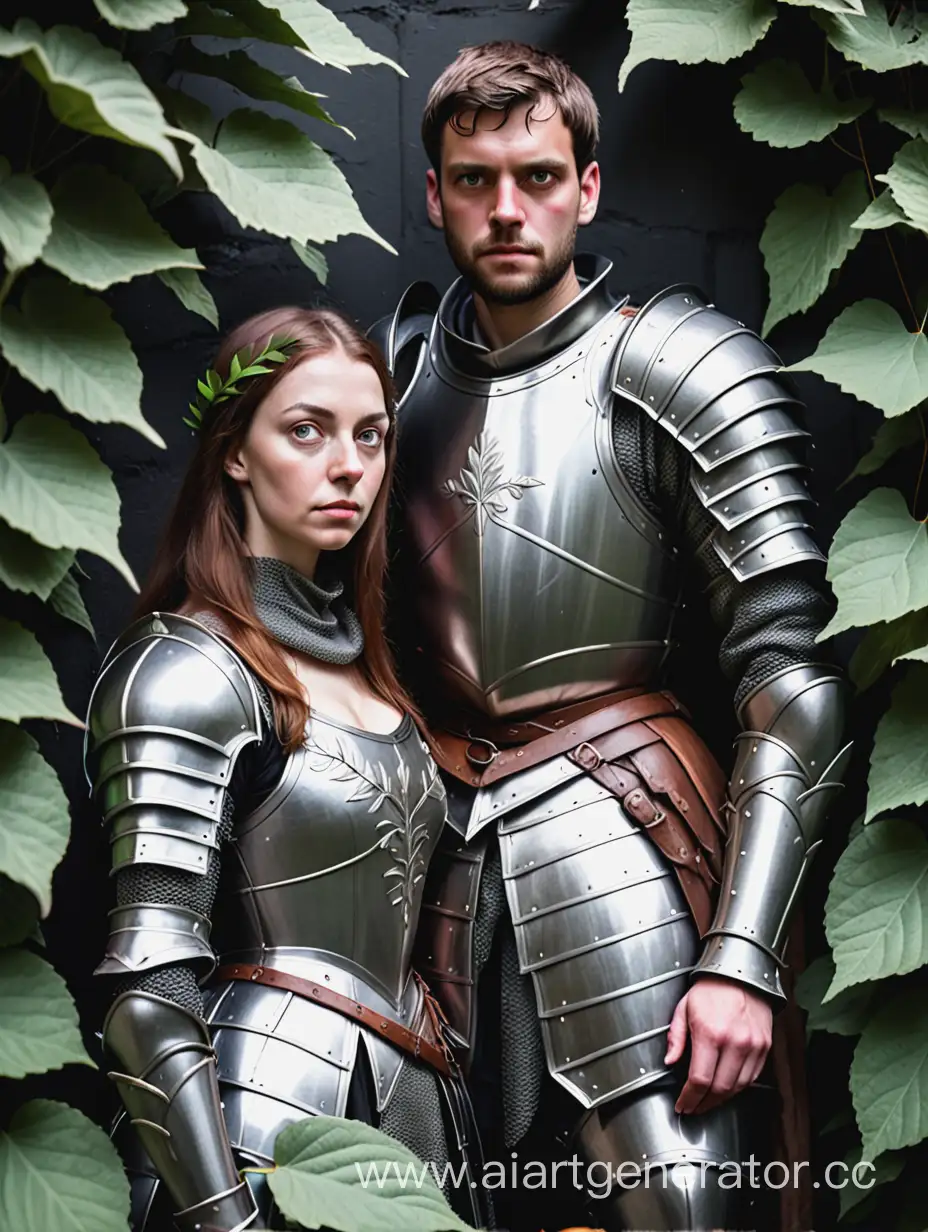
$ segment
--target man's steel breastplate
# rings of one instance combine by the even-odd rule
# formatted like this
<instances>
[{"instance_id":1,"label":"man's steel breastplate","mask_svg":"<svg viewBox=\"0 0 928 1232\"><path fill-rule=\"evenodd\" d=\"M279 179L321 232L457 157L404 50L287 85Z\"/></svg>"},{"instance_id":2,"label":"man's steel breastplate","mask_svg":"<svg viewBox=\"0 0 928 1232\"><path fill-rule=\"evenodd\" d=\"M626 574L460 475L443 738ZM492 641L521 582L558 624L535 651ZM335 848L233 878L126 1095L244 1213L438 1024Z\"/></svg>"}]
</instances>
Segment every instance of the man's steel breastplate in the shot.
<instances>
[{"instance_id":1,"label":"man's steel breastplate","mask_svg":"<svg viewBox=\"0 0 928 1232\"><path fill-rule=\"evenodd\" d=\"M412 943L418 919L424 874L445 820L445 792L432 760L409 716L392 736L363 733L315 715L305 744L291 756L280 784L256 811L236 823L224 867L214 940L225 961L254 961L310 976L318 961L345 971L398 1007L408 981Z\"/></svg>"},{"instance_id":2,"label":"man's steel breastplate","mask_svg":"<svg viewBox=\"0 0 928 1232\"><path fill-rule=\"evenodd\" d=\"M448 297L437 315L424 359L400 407L399 447L412 597L418 609L417 635L429 660L443 673L445 697L495 717L541 710L653 680L666 653L677 591L677 567L658 527L633 496L616 463L612 445L610 366L626 317L607 299L591 315L589 297L595 285L543 328L548 344L544 360L534 362L531 334L518 342L524 362L502 375L466 354L467 345L445 325ZM572 342L550 352L551 329L570 325L562 319L585 309L587 325Z\"/></svg>"}]
</instances>

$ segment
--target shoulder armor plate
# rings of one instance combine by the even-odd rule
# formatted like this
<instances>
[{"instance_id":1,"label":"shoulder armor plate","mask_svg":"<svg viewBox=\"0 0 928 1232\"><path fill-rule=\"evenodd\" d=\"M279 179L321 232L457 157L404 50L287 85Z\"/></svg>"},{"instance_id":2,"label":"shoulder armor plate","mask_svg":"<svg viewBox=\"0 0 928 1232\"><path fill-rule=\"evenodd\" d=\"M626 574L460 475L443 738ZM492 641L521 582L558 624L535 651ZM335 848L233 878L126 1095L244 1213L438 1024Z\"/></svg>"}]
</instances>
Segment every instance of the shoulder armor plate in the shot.
<instances>
[{"instance_id":1,"label":"shoulder armor plate","mask_svg":"<svg viewBox=\"0 0 928 1232\"><path fill-rule=\"evenodd\" d=\"M733 575L741 581L798 561L825 560L811 534L809 511L812 502L804 480L804 431L798 422L802 405L779 375L781 364L776 354L752 331L708 305L699 289L681 284L662 291L637 312L623 334L615 355L612 385L614 392L633 401L678 441L695 460L691 482L701 503L719 523L712 546Z\"/></svg>"},{"instance_id":2,"label":"shoulder armor plate","mask_svg":"<svg viewBox=\"0 0 928 1232\"><path fill-rule=\"evenodd\" d=\"M380 345L395 384L400 401L415 380L424 357L425 349L441 299L440 292L428 281L419 281L410 285L402 295L392 316L377 322L369 332L369 336Z\"/></svg>"},{"instance_id":3,"label":"shoulder armor plate","mask_svg":"<svg viewBox=\"0 0 928 1232\"><path fill-rule=\"evenodd\" d=\"M135 623L116 641L106 657L90 701L85 749L85 770L101 809L113 848L113 871L132 863L155 863L206 874L210 849L218 847L217 832L233 765L242 748L262 737L261 712L254 679L230 646L196 621L179 615L155 613Z\"/></svg>"}]
</instances>

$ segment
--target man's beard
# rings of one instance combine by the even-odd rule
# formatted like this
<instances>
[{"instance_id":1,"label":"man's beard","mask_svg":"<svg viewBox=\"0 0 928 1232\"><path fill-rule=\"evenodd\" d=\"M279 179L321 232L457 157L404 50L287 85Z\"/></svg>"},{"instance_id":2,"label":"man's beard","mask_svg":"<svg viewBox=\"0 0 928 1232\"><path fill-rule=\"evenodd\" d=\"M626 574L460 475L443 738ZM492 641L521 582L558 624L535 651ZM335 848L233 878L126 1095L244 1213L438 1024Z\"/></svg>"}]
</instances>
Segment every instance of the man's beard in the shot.
<instances>
[{"instance_id":1,"label":"man's beard","mask_svg":"<svg viewBox=\"0 0 928 1232\"><path fill-rule=\"evenodd\" d=\"M500 305L514 305L527 303L544 295L560 282L570 267L574 258L577 228L576 224L555 251L548 257L543 257L541 266L535 273L523 275L517 282L510 279L499 285L482 273L480 258L474 256L457 238L451 230L446 228L444 234L449 255L459 272L470 285L472 292L480 296L486 303ZM539 249L531 248L532 254L539 255Z\"/></svg>"}]
</instances>

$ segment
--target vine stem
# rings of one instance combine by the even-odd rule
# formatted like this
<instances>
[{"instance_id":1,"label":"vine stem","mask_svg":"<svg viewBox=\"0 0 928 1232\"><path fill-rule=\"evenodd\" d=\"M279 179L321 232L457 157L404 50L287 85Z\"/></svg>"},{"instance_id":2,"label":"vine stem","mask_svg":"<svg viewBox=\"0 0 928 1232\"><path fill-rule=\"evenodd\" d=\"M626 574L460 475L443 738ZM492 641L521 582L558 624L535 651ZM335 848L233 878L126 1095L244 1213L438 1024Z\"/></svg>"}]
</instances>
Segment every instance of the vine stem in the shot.
<instances>
[{"instance_id":1,"label":"vine stem","mask_svg":"<svg viewBox=\"0 0 928 1232\"><path fill-rule=\"evenodd\" d=\"M920 410L916 410L923 438L923 448L921 461L912 502L912 516L916 518L920 490L928 459L928 434L926 430L923 416ZM928 520L928 513L926 517L920 520L923 525Z\"/></svg>"},{"instance_id":2,"label":"vine stem","mask_svg":"<svg viewBox=\"0 0 928 1232\"><path fill-rule=\"evenodd\" d=\"M884 229L884 237L906 301L916 325L917 332L921 332L924 324L919 325L919 319L912 299L908 289L891 240L888 231ZM865 171L872 199L876 199L877 194L873 177L870 168L860 129L859 120L855 119L854 126L861 158Z\"/></svg>"}]
</instances>

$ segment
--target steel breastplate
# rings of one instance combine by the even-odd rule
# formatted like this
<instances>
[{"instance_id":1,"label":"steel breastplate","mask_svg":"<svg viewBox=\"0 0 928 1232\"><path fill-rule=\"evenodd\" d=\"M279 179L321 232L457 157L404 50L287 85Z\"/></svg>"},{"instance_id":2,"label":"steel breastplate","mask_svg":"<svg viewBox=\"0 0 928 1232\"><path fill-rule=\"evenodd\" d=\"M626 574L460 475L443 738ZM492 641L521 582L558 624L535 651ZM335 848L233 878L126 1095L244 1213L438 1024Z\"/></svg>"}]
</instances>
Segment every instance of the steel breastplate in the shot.
<instances>
[{"instance_id":1,"label":"steel breastplate","mask_svg":"<svg viewBox=\"0 0 928 1232\"><path fill-rule=\"evenodd\" d=\"M665 655L677 593L677 563L658 526L633 495L616 463L611 438L610 362L626 320L615 306L572 344L533 368L502 376L468 376L452 366L437 318L420 368L401 404L399 442L407 549L413 561L410 589L417 608L417 642L443 674L445 697L497 717L536 711L652 681Z\"/></svg>"},{"instance_id":2,"label":"steel breastplate","mask_svg":"<svg viewBox=\"0 0 928 1232\"><path fill-rule=\"evenodd\" d=\"M269 950L290 955L287 967L301 973L300 952L309 961L332 964L399 1005L409 976L411 947L418 919L424 874L445 821L445 790L419 733L408 715L393 735L363 733L317 715L312 718L304 745L290 756L280 783L258 809L235 824L223 873L214 936L223 961L264 961Z\"/></svg>"}]
</instances>

